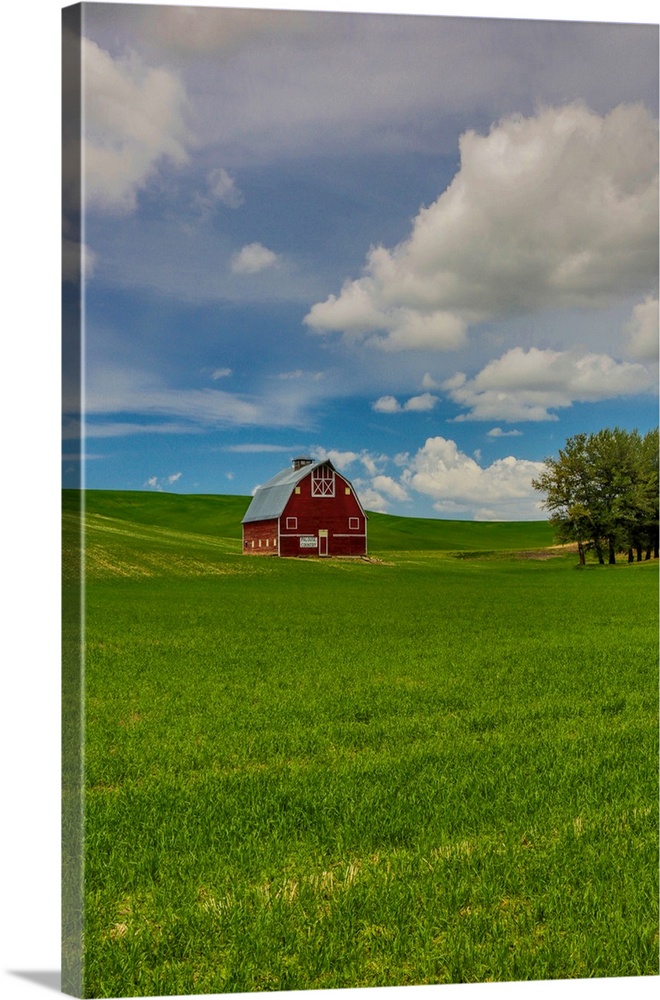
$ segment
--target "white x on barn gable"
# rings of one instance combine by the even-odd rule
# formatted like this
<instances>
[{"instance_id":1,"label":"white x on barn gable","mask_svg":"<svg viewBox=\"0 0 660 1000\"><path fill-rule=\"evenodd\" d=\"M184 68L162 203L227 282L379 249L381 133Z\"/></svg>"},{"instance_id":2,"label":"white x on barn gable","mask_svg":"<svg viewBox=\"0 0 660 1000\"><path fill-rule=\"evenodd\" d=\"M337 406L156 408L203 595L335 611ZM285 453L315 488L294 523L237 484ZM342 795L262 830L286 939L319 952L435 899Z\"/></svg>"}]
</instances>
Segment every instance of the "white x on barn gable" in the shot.
<instances>
[{"instance_id":1,"label":"white x on barn gable","mask_svg":"<svg viewBox=\"0 0 660 1000\"><path fill-rule=\"evenodd\" d=\"M312 496L321 497L334 497L335 493L335 475L332 469L325 465L312 470L312 478L311 482L312 488Z\"/></svg>"}]
</instances>

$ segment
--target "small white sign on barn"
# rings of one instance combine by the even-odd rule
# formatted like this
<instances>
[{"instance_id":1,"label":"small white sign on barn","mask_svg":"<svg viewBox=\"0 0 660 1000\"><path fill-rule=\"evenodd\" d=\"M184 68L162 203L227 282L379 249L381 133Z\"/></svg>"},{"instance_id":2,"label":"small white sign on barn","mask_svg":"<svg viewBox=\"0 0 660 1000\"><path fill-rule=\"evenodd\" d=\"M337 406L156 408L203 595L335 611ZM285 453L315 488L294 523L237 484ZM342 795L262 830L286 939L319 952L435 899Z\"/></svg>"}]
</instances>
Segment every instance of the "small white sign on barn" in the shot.
<instances>
[{"instance_id":1,"label":"small white sign on barn","mask_svg":"<svg viewBox=\"0 0 660 1000\"><path fill-rule=\"evenodd\" d=\"M317 548L318 542L317 537L309 535L300 536L300 548Z\"/></svg>"}]
</instances>

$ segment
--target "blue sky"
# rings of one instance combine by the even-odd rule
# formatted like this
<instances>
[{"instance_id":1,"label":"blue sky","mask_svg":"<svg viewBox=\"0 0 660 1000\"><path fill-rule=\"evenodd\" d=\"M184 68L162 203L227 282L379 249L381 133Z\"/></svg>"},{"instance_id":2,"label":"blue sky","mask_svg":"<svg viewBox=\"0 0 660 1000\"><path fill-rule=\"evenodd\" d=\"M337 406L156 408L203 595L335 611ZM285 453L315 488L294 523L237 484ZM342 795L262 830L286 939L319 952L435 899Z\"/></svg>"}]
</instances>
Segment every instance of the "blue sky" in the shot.
<instances>
[{"instance_id":1,"label":"blue sky","mask_svg":"<svg viewBox=\"0 0 660 1000\"><path fill-rule=\"evenodd\" d=\"M658 34L654 26L102 4L87 4L83 18L85 337L85 429L70 408L65 420L64 486L80 482L79 447L84 455L84 483L91 488L249 494L300 453L329 457L355 484L366 508L408 515L500 520L543 517L530 481L570 435L616 424L644 431L657 424L658 333Z\"/></svg>"}]
</instances>

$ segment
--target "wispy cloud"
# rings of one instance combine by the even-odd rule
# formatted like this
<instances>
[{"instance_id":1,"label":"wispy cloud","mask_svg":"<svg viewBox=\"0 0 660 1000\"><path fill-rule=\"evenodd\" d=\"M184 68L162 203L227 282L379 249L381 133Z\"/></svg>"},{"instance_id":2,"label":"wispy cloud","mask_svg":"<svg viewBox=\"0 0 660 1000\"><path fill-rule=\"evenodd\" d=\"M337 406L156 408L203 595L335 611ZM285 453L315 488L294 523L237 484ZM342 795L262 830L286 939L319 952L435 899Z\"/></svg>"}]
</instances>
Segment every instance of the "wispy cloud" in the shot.
<instances>
[{"instance_id":1,"label":"wispy cloud","mask_svg":"<svg viewBox=\"0 0 660 1000\"><path fill-rule=\"evenodd\" d=\"M223 447L222 451L234 453L285 453L289 452L293 453L300 450L299 446L291 446L261 443L245 443L243 444L231 445Z\"/></svg>"},{"instance_id":2,"label":"wispy cloud","mask_svg":"<svg viewBox=\"0 0 660 1000\"><path fill-rule=\"evenodd\" d=\"M325 374L323 371L307 371L300 369L279 373L276 377L281 380L288 381L302 379L309 379L315 381L317 381L323 378Z\"/></svg>"},{"instance_id":3,"label":"wispy cloud","mask_svg":"<svg viewBox=\"0 0 660 1000\"><path fill-rule=\"evenodd\" d=\"M208 188L209 193L212 199L223 203L232 208L238 208L244 203L244 197L242 192L238 189L234 180L224 168L218 167L210 171L207 178Z\"/></svg>"},{"instance_id":4,"label":"wispy cloud","mask_svg":"<svg viewBox=\"0 0 660 1000\"><path fill-rule=\"evenodd\" d=\"M287 392L246 395L227 392L216 388L172 387L165 384L155 374L106 366L94 370L90 378L86 400L87 413L93 417L123 414L132 419L125 425L117 423L106 436L117 436L127 426L131 432L159 433L155 430L144 430L155 425L155 418L165 418L171 429L181 420L199 428L226 426L297 426L301 419L301 413L310 402L309 394ZM143 422L135 420L137 413L143 418Z\"/></svg>"},{"instance_id":5,"label":"wispy cloud","mask_svg":"<svg viewBox=\"0 0 660 1000\"><path fill-rule=\"evenodd\" d=\"M181 471L163 477L153 476L149 477L143 485L143 488L148 488L158 491L162 491L164 487L170 486L178 482L182 475Z\"/></svg>"},{"instance_id":6,"label":"wispy cloud","mask_svg":"<svg viewBox=\"0 0 660 1000\"><path fill-rule=\"evenodd\" d=\"M197 211L202 222L207 223L214 217L220 205L233 210L238 209L244 202L244 195L237 185L234 179L224 167L217 167L209 171L206 178L206 188L196 191L193 198L193 206Z\"/></svg>"},{"instance_id":7,"label":"wispy cloud","mask_svg":"<svg viewBox=\"0 0 660 1000\"><path fill-rule=\"evenodd\" d=\"M190 424L177 422L148 423L122 422L111 422L95 423L88 420L85 425L85 437L90 439L101 438L113 438L136 435L147 434L167 435L196 434L201 432L201 428ZM77 431L72 427L67 429L65 436L71 438L79 437L82 432L79 424Z\"/></svg>"}]
</instances>

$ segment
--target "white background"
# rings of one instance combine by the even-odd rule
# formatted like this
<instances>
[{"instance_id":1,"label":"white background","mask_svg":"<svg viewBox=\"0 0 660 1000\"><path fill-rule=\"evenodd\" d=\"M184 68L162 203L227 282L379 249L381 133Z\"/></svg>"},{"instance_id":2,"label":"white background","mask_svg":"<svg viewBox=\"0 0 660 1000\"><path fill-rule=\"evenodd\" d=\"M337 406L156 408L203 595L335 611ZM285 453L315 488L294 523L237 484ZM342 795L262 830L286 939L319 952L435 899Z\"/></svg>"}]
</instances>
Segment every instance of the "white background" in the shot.
<instances>
[{"instance_id":1,"label":"white background","mask_svg":"<svg viewBox=\"0 0 660 1000\"><path fill-rule=\"evenodd\" d=\"M2 347L0 373L2 379L3 479L0 492L2 539L2 703L2 822L0 826L0 911L0 994L10 1000L48 999L59 969L59 683L59 374L60 356L59 283L59 243L60 3L55 0L15 0L3 10L3 107L0 163L5 210L10 220L4 238ZM387 991L411 1000L430 995L434 1000L537 1000L618 997L646 998L656 994L657 978L405 988ZM427 3L417 0L346 0L342 2L234 3L239 6L507 17L530 17L530 4L511 0L470 0ZM630 0L626 5L608 0L537 0L532 17L545 19L658 22L657 6L649 0ZM350 990L348 1000L367 1000L377 992L381 1000L387 992ZM305 1000L318 997L318 992L291 995Z\"/></svg>"}]
</instances>

